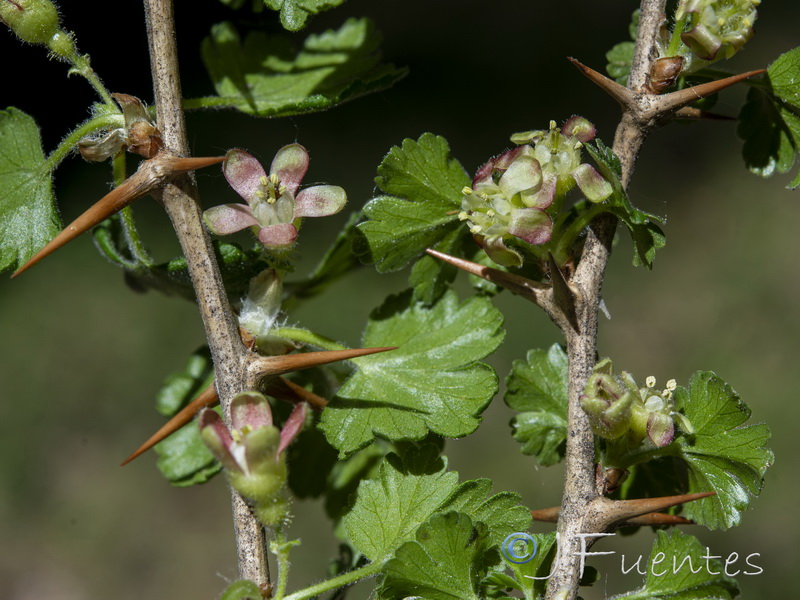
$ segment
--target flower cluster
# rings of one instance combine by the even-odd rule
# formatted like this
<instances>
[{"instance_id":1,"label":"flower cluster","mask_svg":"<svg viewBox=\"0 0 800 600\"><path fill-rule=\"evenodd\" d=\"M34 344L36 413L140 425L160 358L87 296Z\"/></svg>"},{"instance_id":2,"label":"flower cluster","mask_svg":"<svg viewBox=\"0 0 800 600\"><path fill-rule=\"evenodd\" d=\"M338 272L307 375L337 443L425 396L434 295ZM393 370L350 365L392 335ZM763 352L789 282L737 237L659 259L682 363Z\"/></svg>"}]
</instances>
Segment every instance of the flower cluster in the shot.
<instances>
[{"instance_id":1,"label":"flower cluster","mask_svg":"<svg viewBox=\"0 0 800 600\"><path fill-rule=\"evenodd\" d=\"M273 160L268 175L255 157L243 150L237 149L230 150L223 165L223 171L228 183L247 204L228 204L214 207L204 212L204 221L211 232L218 235L226 235L252 227L260 242L267 248L276 249L287 248L295 242L298 234L298 220L302 217L316 217L327 216L340 211L346 203L346 193L341 187L328 185L313 186L298 192L300 184L308 169L309 157L307 150L299 144L291 144L280 149Z\"/></svg>"},{"instance_id":2,"label":"flower cluster","mask_svg":"<svg viewBox=\"0 0 800 600\"><path fill-rule=\"evenodd\" d=\"M201 438L212 453L224 466L232 486L244 497L252 502L254 513L267 526L279 525L286 517L288 508L284 492L287 476L285 450L301 431L306 417L306 404L297 404L281 430L273 425L272 413L267 398L256 392L243 392L232 400L230 408L232 429L229 431L215 410L205 409L201 412L199 421Z\"/></svg>"},{"instance_id":3,"label":"flower cluster","mask_svg":"<svg viewBox=\"0 0 800 600\"><path fill-rule=\"evenodd\" d=\"M645 387L639 388L631 375L624 371L617 377L613 376L611 360L605 359L596 366L587 383L584 393L580 398L581 405L588 416L594 432L598 435L607 439L618 439L627 433L631 446L636 446L646 439L656 447L664 447L672 442L675 436L674 417L678 415L673 410L672 395L677 386L675 380L668 381L665 390L655 390L656 380L651 376L647 378Z\"/></svg>"},{"instance_id":4,"label":"flower cluster","mask_svg":"<svg viewBox=\"0 0 800 600\"><path fill-rule=\"evenodd\" d=\"M559 130L552 121L548 130L532 131L513 135L511 140L521 145L489 160L476 173L471 186L463 189L462 209L458 218L468 223L471 233L493 261L504 266L520 266L523 258L517 251L505 245L513 236L532 245L545 244L551 239L553 223L550 213L557 211L565 194L577 184L587 199L593 202L605 200L612 192L612 187L591 165L581 162L581 146L595 137L595 128L587 119L576 116L569 119Z\"/></svg>"},{"instance_id":5,"label":"flower cluster","mask_svg":"<svg viewBox=\"0 0 800 600\"><path fill-rule=\"evenodd\" d=\"M760 0L682 0L676 12L676 21L686 19L688 24L687 30L681 35L681 39L697 57L705 61L710 61L729 58L734 54L749 40L753 33L753 25L757 16L756 7L760 4Z\"/></svg>"}]
</instances>

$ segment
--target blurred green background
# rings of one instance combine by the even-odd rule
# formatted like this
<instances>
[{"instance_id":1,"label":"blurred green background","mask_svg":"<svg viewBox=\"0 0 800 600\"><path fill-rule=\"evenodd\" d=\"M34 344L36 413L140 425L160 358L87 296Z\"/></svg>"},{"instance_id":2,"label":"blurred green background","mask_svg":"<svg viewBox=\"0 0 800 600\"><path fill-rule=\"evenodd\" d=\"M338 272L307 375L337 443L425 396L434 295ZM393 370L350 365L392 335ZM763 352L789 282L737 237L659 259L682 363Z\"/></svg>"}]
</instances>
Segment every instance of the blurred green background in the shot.
<instances>
[{"instance_id":1,"label":"blurred green background","mask_svg":"<svg viewBox=\"0 0 800 600\"><path fill-rule=\"evenodd\" d=\"M98 256L89 239L82 237L16 280L0 280L0 399L0 597L9 600L213 598L236 576L228 495L223 479L192 489L171 488L156 471L152 452L122 469L117 464L161 424L152 399L166 374L182 367L188 354L204 341L196 307L182 300L128 291L119 271ZM759 553L763 575L740 578L744 598L783 598L791 593L800 520L796 513L798 437L793 428L800 420L794 380L800 348L800 270L796 261L800 203L797 193L784 190L788 177L761 180L744 169L734 124L705 122L655 132L643 150L630 192L636 205L667 216L668 246L658 254L653 272L632 268L630 246L622 236L606 279L603 295L613 320L601 322L600 352L642 381L648 374L685 383L694 370L710 368L729 381L753 409L754 419L770 424L777 461L741 527L725 532L692 531L718 555ZM268 162L279 146L297 140L312 152L308 181L344 185L354 211L374 195L374 169L391 146L428 130L445 136L468 172L509 146L508 135L580 113L597 123L600 138L611 143L619 110L564 59L568 54L602 71L606 49L627 38L628 17L636 1L480 2L473 0L349 0L344 6L313 20L307 33L339 26L348 16L371 16L385 36L385 59L410 68L410 75L394 88L325 113L274 121L221 112L189 115L189 134L195 155L218 154L233 146L245 147ZM62 3L63 20L110 89L151 99L143 15L139 1ZM0 106L17 106L39 120L47 151L86 114L93 94L79 77L65 78L65 65L47 61L42 48L21 45L0 31L0 56L5 57ZM512 414L497 397L476 435L446 445L452 466L465 478L491 476L497 489L517 490L531 508L558 505L562 474L559 466L545 469L520 454L508 431ZM367 267L291 314L290 320L355 346L368 314L389 293L404 289L407 273L379 276ZM800 5L794 0L763 2L754 39L730 66L737 71L759 68L799 43ZM213 22L240 18L214 1L176 1L185 96L212 92L196 50ZM530 304L504 293L496 302L506 315L507 341L491 359L502 379L527 350L560 341L555 327ZM290 534L304 541L295 554L290 585L295 588L321 577L336 544L321 521L317 502L299 502ZM109 188L110 170L72 158L56 173L57 193L65 222L72 219ZM158 205L148 198L137 203L137 214L155 255L166 260L177 252L167 219ZM334 237L343 216L305 223L301 237L301 274L310 270ZM599 598L639 586L638 575L619 576L618 557L605 561L601 579L584 597ZM198 175L205 206L235 201L217 170ZM632 557L649 551L650 532L596 546ZM742 89L724 93L716 110L734 115L744 94Z\"/></svg>"}]
</instances>

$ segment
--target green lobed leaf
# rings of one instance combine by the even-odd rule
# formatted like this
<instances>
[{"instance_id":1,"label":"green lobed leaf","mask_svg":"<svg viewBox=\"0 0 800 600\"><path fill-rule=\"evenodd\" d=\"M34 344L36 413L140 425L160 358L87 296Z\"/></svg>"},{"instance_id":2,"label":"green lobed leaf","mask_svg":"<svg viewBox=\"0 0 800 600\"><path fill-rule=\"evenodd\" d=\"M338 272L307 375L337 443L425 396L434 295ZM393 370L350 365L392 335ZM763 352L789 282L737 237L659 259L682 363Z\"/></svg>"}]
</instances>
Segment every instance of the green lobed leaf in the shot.
<instances>
[{"instance_id":1,"label":"green lobed leaf","mask_svg":"<svg viewBox=\"0 0 800 600\"><path fill-rule=\"evenodd\" d=\"M487 498L492 488L491 480L483 478L464 482L456 489L440 508L440 511L456 511L470 515L474 520L482 522L489 527L488 538L492 545L499 545L511 533L527 530L531 526L532 518L529 510L519 504L521 498L518 494L510 492L501 492Z\"/></svg>"},{"instance_id":2,"label":"green lobed leaf","mask_svg":"<svg viewBox=\"0 0 800 600\"><path fill-rule=\"evenodd\" d=\"M716 560L704 559L708 551L695 537L674 529L668 533L664 531L658 531L647 565L647 573L643 587L623 595L612 596L612 600L729 600L738 595L739 591L735 580L725 574L727 566Z\"/></svg>"},{"instance_id":3,"label":"green lobed leaf","mask_svg":"<svg viewBox=\"0 0 800 600\"><path fill-rule=\"evenodd\" d=\"M743 155L747 167L757 175L768 177L776 172L785 173L797 163L797 153L800 148L800 48L795 48L777 58L767 69L766 84L757 85L748 92L747 100L740 112L737 133L744 140ZM800 172L787 187L793 189L800 186Z\"/></svg>"},{"instance_id":4,"label":"green lobed leaf","mask_svg":"<svg viewBox=\"0 0 800 600\"><path fill-rule=\"evenodd\" d=\"M482 479L458 484L458 474L447 470L446 457L439 457L439 449L434 443L419 446L408 446L400 450L398 454L390 453L381 464L376 478L361 482L354 497L353 507L343 518L344 529L351 543L371 561L387 560L404 543L415 539L416 530L434 514L456 510L466 515L475 523L480 522L487 527L486 537L488 545L497 545L511 532L529 527L531 519L528 509L518 505L519 498L516 494L500 493L487 498L491 490L491 481Z\"/></svg>"},{"instance_id":5,"label":"green lobed leaf","mask_svg":"<svg viewBox=\"0 0 800 600\"><path fill-rule=\"evenodd\" d=\"M361 482L356 493L353 506L343 519L343 525L349 539L357 549L373 562L387 559L403 543L413 539L417 528L439 509L457 487L458 473L447 471L446 458L438 456L438 451L433 445L426 445L415 451L408 450L401 456L390 453L381 464L377 478Z\"/></svg>"},{"instance_id":6,"label":"green lobed leaf","mask_svg":"<svg viewBox=\"0 0 800 600\"><path fill-rule=\"evenodd\" d=\"M305 27L309 18L319 13L341 5L346 0L264 0L264 4L269 8L276 11L280 11L280 20L283 27L290 31L297 31Z\"/></svg>"},{"instance_id":7,"label":"green lobed leaf","mask_svg":"<svg viewBox=\"0 0 800 600\"><path fill-rule=\"evenodd\" d=\"M455 292L448 292L432 307L410 303L411 293L390 296L383 305L372 313L362 341L365 347L398 346L395 350L353 360L358 368L323 412L320 426L330 443L345 455L365 446L379 436L391 440L420 440L431 432L445 437L458 438L473 432L480 424L480 415L497 391L497 375L491 367L479 361L495 350L503 339L502 315L486 298L473 298L459 304Z\"/></svg>"},{"instance_id":8,"label":"green lobed leaf","mask_svg":"<svg viewBox=\"0 0 800 600\"><path fill-rule=\"evenodd\" d=\"M747 168L752 172L763 177L768 177L776 172L785 174L795 163L795 146L791 132L784 124L780 111L769 94L757 88L751 88L748 92L745 103L740 112L737 134L743 140L742 153Z\"/></svg>"},{"instance_id":9,"label":"green lobed leaf","mask_svg":"<svg viewBox=\"0 0 800 600\"><path fill-rule=\"evenodd\" d=\"M684 413L694 431L690 433L683 432L675 441L679 455L688 465L688 492L716 491L716 495L689 503L683 509L683 515L712 529L726 529L739 524L742 512L748 507L751 497L760 493L766 469L773 463L774 455L766 446L771 433L765 424L744 425L750 416L750 410L731 387L711 371L694 373L687 388L678 387L675 392L676 408Z\"/></svg>"},{"instance_id":10,"label":"green lobed leaf","mask_svg":"<svg viewBox=\"0 0 800 600\"><path fill-rule=\"evenodd\" d=\"M33 118L15 107L0 111L0 272L21 267L25 263L60 231L62 226L58 213L52 189L52 176L43 151L38 128Z\"/></svg>"},{"instance_id":11,"label":"green lobed leaf","mask_svg":"<svg viewBox=\"0 0 800 600\"><path fill-rule=\"evenodd\" d=\"M243 41L232 24L222 23L215 26L202 45L202 58L219 96L187 101L186 108L232 107L248 114L264 117L279 117L325 110L339 103L391 86L405 75L406 71L380 62L380 36L368 19L348 19L339 30L331 30L307 38L300 53L296 53L291 42L284 38L267 36L264 32L251 32Z\"/></svg>"},{"instance_id":12,"label":"green lobed leaf","mask_svg":"<svg viewBox=\"0 0 800 600\"><path fill-rule=\"evenodd\" d=\"M487 571L486 554L489 546L486 527L479 523L474 525L471 519L463 513L451 512L433 516L416 531L416 539L401 546L383 570L384 578L377 597L385 600L414 597L430 600L480 600L479 583Z\"/></svg>"},{"instance_id":13,"label":"green lobed leaf","mask_svg":"<svg viewBox=\"0 0 800 600\"><path fill-rule=\"evenodd\" d=\"M613 190L612 195L601 204L605 211L614 215L629 229L635 248L633 263L636 266L644 266L652 270L656 250L664 247L666 240L664 233L656 223L663 221L659 217L636 208L632 205L620 180L621 173L619 159L610 148L597 139L594 144L588 144L584 146L597 164L599 171L607 181L611 183Z\"/></svg>"},{"instance_id":14,"label":"green lobed leaf","mask_svg":"<svg viewBox=\"0 0 800 600\"><path fill-rule=\"evenodd\" d=\"M362 236L355 241L354 250L365 262L375 263L378 272L387 272L401 269L418 256L427 248L435 246L459 228L464 229L456 216L461 207L462 189L471 183L469 177L459 163L450 156L450 149L445 139L426 132L416 141L406 138L400 147L393 147L379 166L376 184L388 195L375 198L365 206L364 211L368 220L358 226Z\"/></svg>"},{"instance_id":15,"label":"green lobed leaf","mask_svg":"<svg viewBox=\"0 0 800 600\"><path fill-rule=\"evenodd\" d=\"M564 457L567 425L567 388L568 382L567 355L557 343L548 350L536 349L528 352L527 361L515 360L506 383L505 403L512 409L520 412L511 422L514 433L514 439L522 444L521 451L525 454L537 456L539 463L547 467L558 462Z\"/></svg>"},{"instance_id":16,"label":"green lobed leaf","mask_svg":"<svg viewBox=\"0 0 800 600\"><path fill-rule=\"evenodd\" d=\"M164 477L174 485L182 487L203 483L209 480L221 470L221 466L214 458L201 440L197 423L192 421L156 445L154 449L158 456L157 466ZM190 356L183 370L170 374L156 397L157 410L166 417L171 417L189 403L211 384L214 375L209 350L203 347Z\"/></svg>"}]
</instances>

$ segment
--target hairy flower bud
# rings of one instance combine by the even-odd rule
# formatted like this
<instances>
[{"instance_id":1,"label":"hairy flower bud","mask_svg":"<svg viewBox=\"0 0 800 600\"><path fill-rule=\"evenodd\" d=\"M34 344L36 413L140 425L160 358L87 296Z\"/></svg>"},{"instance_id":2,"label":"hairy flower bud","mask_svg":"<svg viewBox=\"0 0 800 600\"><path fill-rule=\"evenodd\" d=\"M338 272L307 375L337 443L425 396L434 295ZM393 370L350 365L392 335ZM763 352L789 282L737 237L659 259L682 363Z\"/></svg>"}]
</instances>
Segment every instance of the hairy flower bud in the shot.
<instances>
[{"instance_id":1,"label":"hairy flower bud","mask_svg":"<svg viewBox=\"0 0 800 600\"><path fill-rule=\"evenodd\" d=\"M53 37L60 32L59 16L55 5L48 0L0 0L0 19L23 41L36 44L45 44Z\"/></svg>"}]
</instances>

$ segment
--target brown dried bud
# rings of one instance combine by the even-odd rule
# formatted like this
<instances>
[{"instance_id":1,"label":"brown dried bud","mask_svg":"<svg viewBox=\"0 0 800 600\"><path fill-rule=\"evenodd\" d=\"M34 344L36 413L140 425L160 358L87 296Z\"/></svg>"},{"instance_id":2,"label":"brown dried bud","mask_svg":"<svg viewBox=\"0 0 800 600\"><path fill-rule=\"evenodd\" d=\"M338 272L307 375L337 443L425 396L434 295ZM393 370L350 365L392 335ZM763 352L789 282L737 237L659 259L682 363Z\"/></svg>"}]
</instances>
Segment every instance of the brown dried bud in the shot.
<instances>
[{"instance_id":1,"label":"brown dried bud","mask_svg":"<svg viewBox=\"0 0 800 600\"><path fill-rule=\"evenodd\" d=\"M648 93L655 94L660 94L673 85L683 70L685 59L679 56L659 58L652 64L645 89Z\"/></svg>"}]
</instances>

